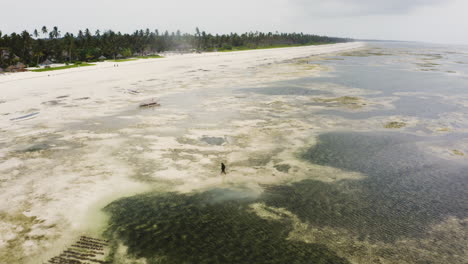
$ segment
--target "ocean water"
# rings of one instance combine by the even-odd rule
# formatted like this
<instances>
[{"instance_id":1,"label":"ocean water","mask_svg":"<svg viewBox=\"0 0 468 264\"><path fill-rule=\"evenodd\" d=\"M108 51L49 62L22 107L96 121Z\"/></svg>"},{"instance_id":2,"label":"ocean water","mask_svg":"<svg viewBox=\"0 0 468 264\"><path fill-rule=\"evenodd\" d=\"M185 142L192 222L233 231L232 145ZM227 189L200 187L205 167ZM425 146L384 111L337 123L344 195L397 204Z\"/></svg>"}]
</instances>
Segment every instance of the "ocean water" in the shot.
<instances>
[{"instance_id":1,"label":"ocean water","mask_svg":"<svg viewBox=\"0 0 468 264\"><path fill-rule=\"evenodd\" d=\"M2 215L4 222L21 231L6 234L11 237L6 254L0 246L0 260L26 259L25 244L45 245L73 229L68 242L87 234L78 241L95 242L106 263L383 263L468 263L468 47L398 42L370 42L363 48L347 52L295 59L273 65L264 65L231 75L228 83L222 75L185 85L192 88L160 97L161 108L151 109L126 108L120 114L67 124L63 134L49 134L24 142L18 139L14 148L6 141L4 148L11 148L14 162L34 160L30 168L16 168L18 178L35 177L45 171L60 178L80 175L61 184L56 196L49 196L54 187L30 196L26 208L58 208L66 204L78 203L94 192L93 186L103 182L102 192L115 188L115 193L98 202L85 218L86 228L69 227L61 223L60 208L55 219L27 218ZM141 81L141 93L152 95L159 87L153 80ZM43 262L61 251L49 245L43 247L51 252ZM220 174L220 162L227 164L227 175ZM56 169L57 163L69 167ZM274 75L284 75L280 82Z\"/></svg>"},{"instance_id":2,"label":"ocean water","mask_svg":"<svg viewBox=\"0 0 468 264\"><path fill-rule=\"evenodd\" d=\"M267 110L245 111L241 118L263 119L266 123L300 121L308 124L302 136L303 143L295 146L294 153L286 158L272 155L249 162L231 165L261 167L273 164L277 174L289 174L289 180L260 185L261 191L253 195L241 185L235 183L224 189L211 189L181 194L175 193L152 193L121 199L108 205L105 209L111 216L108 237L116 237L128 246L129 255L147 259L152 263L466 263L468 239L468 102L468 49L415 43L370 43L366 49L317 58L313 57L301 63L322 65L334 69L320 77L309 77L268 84L258 87L233 87L223 92L253 103L266 100L275 106ZM281 134L272 144L280 149L289 148L280 142L298 127L285 125L274 132ZM332 181L324 180L325 168L336 168L336 174L357 173L361 178L338 178ZM297 161L319 167L309 170L297 169ZM324 126L322 122L335 122L334 126ZM315 138L315 143L307 143L307 137Z\"/></svg>"}]
</instances>

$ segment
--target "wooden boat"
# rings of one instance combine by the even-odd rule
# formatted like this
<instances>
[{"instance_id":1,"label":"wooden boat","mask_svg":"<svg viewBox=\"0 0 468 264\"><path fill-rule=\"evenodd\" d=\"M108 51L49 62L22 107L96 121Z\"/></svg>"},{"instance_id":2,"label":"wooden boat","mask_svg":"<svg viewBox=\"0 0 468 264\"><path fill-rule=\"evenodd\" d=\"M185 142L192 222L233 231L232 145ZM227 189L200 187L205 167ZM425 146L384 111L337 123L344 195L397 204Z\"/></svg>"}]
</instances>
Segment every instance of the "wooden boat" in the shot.
<instances>
[{"instance_id":1,"label":"wooden boat","mask_svg":"<svg viewBox=\"0 0 468 264\"><path fill-rule=\"evenodd\" d=\"M147 102L140 103L139 107L156 107L161 105L153 99L151 101L147 101Z\"/></svg>"},{"instance_id":2,"label":"wooden boat","mask_svg":"<svg viewBox=\"0 0 468 264\"><path fill-rule=\"evenodd\" d=\"M131 94L140 94L140 92L136 90L128 89L127 88L127 92Z\"/></svg>"},{"instance_id":3,"label":"wooden boat","mask_svg":"<svg viewBox=\"0 0 468 264\"><path fill-rule=\"evenodd\" d=\"M31 119L36 117L40 112L35 112L33 113L32 113L18 117L10 119L12 121L19 121Z\"/></svg>"}]
</instances>

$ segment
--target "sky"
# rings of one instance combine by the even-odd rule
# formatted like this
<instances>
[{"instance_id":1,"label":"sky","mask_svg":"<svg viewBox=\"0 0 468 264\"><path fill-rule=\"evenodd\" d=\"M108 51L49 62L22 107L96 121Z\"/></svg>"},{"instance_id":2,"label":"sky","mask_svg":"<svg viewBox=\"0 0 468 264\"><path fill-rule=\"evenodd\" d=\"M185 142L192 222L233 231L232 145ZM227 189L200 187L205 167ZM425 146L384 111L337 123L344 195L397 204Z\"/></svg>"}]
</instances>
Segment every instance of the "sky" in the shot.
<instances>
[{"instance_id":1,"label":"sky","mask_svg":"<svg viewBox=\"0 0 468 264\"><path fill-rule=\"evenodd\" d=\"M4 33L18 32L25 29L31 32L45 25L49 28L56 26L63 32L77 33L79 29L89 28L93 33L96 29L105 30L110 29L124 33L130 33L138 29L154 29L194 33L196 26L208 33L221 33L258 31L267 32L298 32L361 39L374 39L420 41L437 43L468 44L468 0L238 0L234 1L212 0L134 0L130 1L114 0L81 0L77 1L55 0L32 0L12 1L0 0L0 30Z\"/></svg>"}]
</instances>

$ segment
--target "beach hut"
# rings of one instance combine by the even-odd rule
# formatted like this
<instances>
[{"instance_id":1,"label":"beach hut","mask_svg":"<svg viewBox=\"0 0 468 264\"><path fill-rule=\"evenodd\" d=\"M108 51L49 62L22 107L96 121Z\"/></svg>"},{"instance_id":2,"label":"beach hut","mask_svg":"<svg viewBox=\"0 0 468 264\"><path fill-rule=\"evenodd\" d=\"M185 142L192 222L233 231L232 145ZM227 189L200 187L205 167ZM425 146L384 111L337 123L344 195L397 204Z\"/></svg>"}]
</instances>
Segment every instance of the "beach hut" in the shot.
<instances>
[{"instance_id":1,"label":"beach hut","mask_svg":"<svg viewBox=\"0 0 468 264\"><path fill-rule=\"evenodd\" d=\"M118 59L122 59L124 57L120 54L117 54L116 58Z\"/></svg>"},{"instance_id":2,"label":"beach hut","mask_svg":"<svg viewBox=\"0 0 468 264\"><path fill-rule=\"evenodd\" d=\"M107 59L105 56L101 55L98 59L99 61L103 61Z\"/></svg>"},{"instance_id":3,"label":"beach hut","mask_svg":"<svg viewBox=\"0 0 468 264\"><path fill-rule=\"evenodd\" d=\"M49 66L53 63L49 60L47 59L39 65L43 66Z\"/></svg>"},{"instance_id":4,"label":"beach hut","mask_svg":"<svg viewBox=\"0 0 468 264\"><path fill-rule=\"evenodd\" d=\"M16 72L16 67L13 65L11 65L7 67L6 70L8 72Z\"/></svg>"}]
</instances>

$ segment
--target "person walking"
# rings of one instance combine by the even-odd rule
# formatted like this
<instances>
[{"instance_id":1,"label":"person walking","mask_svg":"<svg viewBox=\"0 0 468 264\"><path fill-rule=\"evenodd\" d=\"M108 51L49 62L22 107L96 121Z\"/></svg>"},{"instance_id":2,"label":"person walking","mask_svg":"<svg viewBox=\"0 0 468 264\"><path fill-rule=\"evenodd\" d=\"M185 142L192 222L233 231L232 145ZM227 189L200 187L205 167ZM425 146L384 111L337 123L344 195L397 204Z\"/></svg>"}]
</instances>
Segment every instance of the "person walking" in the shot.
<instances>
[{"instance_id":1,"label":"person walking","mask_svg":"<svg viewBox=\"0 0 468 264\"><path fill-rule=\"evenodd\" d=\"M226 167L224 163L221 163L221 172L222 174L226 174L226 170L225 172L226 168Z\"/></svg>"}]
</instances>

